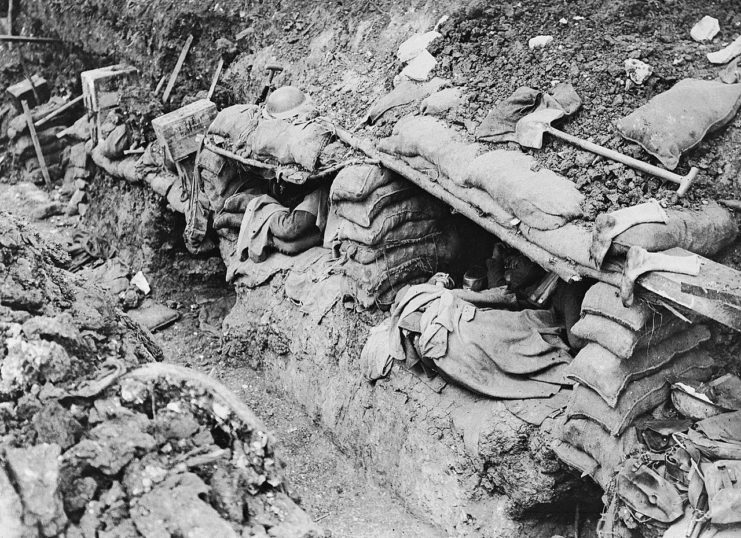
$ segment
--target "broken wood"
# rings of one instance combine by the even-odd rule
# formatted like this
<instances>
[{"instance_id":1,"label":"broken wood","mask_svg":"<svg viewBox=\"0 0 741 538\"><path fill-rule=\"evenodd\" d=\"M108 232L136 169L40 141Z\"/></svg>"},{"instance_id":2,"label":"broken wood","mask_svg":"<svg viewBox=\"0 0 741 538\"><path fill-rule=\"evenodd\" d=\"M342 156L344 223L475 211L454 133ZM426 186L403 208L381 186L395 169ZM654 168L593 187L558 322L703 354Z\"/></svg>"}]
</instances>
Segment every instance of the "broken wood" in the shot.
<instances>
[{"instance_id":1,"label":"broken wood","mask_svg":"<svg viewBox=\"0 0 741 538\"><path fill-rule=\"evenodd\" d=\"M6 35L0 35L0 42L21 43L61 43L62 40L54 38L41 37Z\"/></svg>"},{"instance_id":2,"label":"broken wood","mask_svg":"<svg viewBox=\"0 0 741 538\"><path fill-rule=\"evenodd\" d=\"M52 119L56 117L70 109L83 100L83 95L80 95L72 100L56 109L45 116L36 122L34 123L35 127L39 127L43 125Z\"/></svg>"},{"instance_id":3,"label":"broken wood","mask_svg":"<svg viewBox=\"0 0 741 538\"><path fill-rule=\"evenodd\" d=\"M208 100L211 100L222 71L224 63L224 59L220 58L215 71L207 97Z\"/></svg>"},{"instance_id":4,"label":"broken wood","mask_svg":"<svg viewBox=\"0 0 741 538\"><path fill-rule=\"evenodd\" d=\"M193 36L191 33L188 37L184 45L168 83L163 96L162 102L167 103L169 99L177 78L186 58L193 40Z\"/></svg>"},{"instance_id":5,"label":"broken wood","mask_svg":"<svg viewBox=\"0 0 741 538\"><path fill-rule=\"evenodd\" d=\"M636 279L642 275L649 272L658 271L698 276L701 266L700 257L695 254L681 255L671 255L660 252L648 252L640 246L632 246L628 252L623 270L623 274L621 282L620 295L624 306L629 307L633 305L634 299L634 290Z\"/></svg>"},{"instance_id":6,"label":"broken wood","mask_svg":"<svg viewBox=\"0 0 741 538\"><path fill-rule=\"evenodd\" d=\"M46 186L50 189L52 188L52 182L46 164L42 150L35 128L31 112L29 108L26 100L21 101L21 102L31 138L33 142L36 154Z\"/></svg>"}]
</instances>

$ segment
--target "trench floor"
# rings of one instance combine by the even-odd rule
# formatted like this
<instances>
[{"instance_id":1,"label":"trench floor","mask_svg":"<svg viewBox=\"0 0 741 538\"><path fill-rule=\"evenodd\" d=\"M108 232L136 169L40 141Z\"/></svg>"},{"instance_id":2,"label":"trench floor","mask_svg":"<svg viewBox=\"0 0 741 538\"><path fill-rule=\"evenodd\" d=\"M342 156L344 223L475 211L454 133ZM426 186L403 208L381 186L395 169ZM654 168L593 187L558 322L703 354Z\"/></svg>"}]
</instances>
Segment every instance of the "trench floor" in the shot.
<instances>
[{"instance_id":1,"label":"trench floor","mask_svg":"<svg viewBox=\"0 0 741 538\"><path fill-rule=\"evenodd\" d=\"M172 287L170 275L151 275L150 280L155 301L174 301L181 316L175 324L153 334L164 350L166 360L191 367L215 377L237 394L265 423L275 436L286 467L284 471L291 491L300 498L300 505L333 537L389 537L432 538L446 536L440 530L424 522L406 510L401 499L374 483L371 474L358 466L332 442L330 435L317 424L290 395L282 391L260 370L233 358L224 358L220 335L204 329L198 315L213 301L227 297L234 292L221 282L211 281L194 286ZM50 201L50 193L28 183L10 185L0 178L0 211L7 211L20 218L41 235L63 243L75 233L78 217L55 216L42 220L33 220L30 215L34 209Z\"/></svg>"}]
</instances>

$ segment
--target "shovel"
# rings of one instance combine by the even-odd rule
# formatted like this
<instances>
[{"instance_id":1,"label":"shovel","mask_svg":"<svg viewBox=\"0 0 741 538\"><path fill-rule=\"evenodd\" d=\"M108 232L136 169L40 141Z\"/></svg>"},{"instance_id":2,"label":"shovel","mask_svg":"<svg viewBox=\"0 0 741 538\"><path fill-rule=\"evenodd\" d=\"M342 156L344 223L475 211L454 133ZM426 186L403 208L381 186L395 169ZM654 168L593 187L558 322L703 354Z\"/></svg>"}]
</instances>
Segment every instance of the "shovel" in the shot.
<instances>
[{"instance_id":1,"label":"shovel","mask_svg":"<svg viewBox=\"0 0 741 538\"><path fill-rule=\"evenodd\" d=\"M679 185L677 193L679 197L684 196L699 172L696 167L692 167L687 175L682 176L596 144L565 133L551 126L551 122L563 117L564 111L553 108L545 108L534 112L520 119L517 123L515 133L519 144L523 146L538 149L542 148L543 134L548 133L586 150L614 161L624 164L633 168Z\"/></svg>"}]
</instances>

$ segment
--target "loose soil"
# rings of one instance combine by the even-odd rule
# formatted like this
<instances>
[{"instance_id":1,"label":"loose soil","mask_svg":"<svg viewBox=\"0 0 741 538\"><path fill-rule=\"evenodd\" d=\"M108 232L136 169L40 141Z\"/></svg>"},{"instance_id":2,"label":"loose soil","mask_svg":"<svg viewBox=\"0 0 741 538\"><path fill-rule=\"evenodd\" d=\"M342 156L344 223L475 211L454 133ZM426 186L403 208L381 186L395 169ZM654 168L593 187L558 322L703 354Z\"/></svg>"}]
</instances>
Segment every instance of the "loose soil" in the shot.
<instances>
[{"instance_id":1,"label":"loose soil","mask_svg":"<svg viewBox=\"0 0 741 538\"><path fill-rule=\"evenodd\" d=\"M341 537L425 537L444 536L439 530L419 520L404 509L402 501L374 483L364 469L358 467L333 444L331 437L316 424L289 395L279 389L261 371L258 364L246 365L226 356L222 349L221 339L199 320L210 304L222 300L233 303L233 292L223 284L223 276L218 274L210 281L184 289L167 273L149 275L154 299L175 306L182 316L176 323L154 334L154 339L164 349L164 361L190 367L220 380L255 412L277 439L276 451L287 465L283 471L289 490L318 525L329 531L329 535ZM49 201L49 194L30 184L21 183L11 186L0 182L0 198L8 201L4 209L24 220L34 209ZM63 244L73 236L76 218L57 216L46 220L29 222L28 226L43 236L51 238ZM223 316L228 310L223 310L208 319L209 325L220 324L219 315Z\"/></svg>"}]
</instances>

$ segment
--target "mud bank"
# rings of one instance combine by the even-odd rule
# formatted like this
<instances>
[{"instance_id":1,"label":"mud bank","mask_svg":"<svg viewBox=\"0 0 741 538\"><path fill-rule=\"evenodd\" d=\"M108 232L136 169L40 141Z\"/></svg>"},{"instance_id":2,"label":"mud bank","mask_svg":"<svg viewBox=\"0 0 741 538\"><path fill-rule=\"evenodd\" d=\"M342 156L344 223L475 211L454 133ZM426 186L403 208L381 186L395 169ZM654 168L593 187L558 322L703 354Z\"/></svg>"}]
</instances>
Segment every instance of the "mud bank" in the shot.
<instances>
[{"instance_id":1,"label":"mud bank","mask_svg":"<svg viewBox=\"0 0 741 538\"><path fill-rule=\"evenodd\" d=\"M550 435L514 416L501 401L480 398L451 384L440 390L439 380L429 381L399 367L387 378L370 385L362 376L360 354L370 328L381 319L382 314L347 310L339 303L317 324L284 296L282 274L253 290L236 281L237 303L223 323L222 354L230 364L246 364L262 371L265 377L295 399L336 444L379 483L394 492L412 513L453 535L510 537L525 536L549 538L573 528L574 509L578 501L584 515L599 509L599 490L588 480L582 480L562 466L549 448ZM119 215L131 214L145 206L152 216L145 222L135 219L118 219L116 226L104 226L104 211L87 215L85 226L103 231L103 235L134 261L143 259L136 246L157 254L160 263L157 274L166 279L190 274L192 278L222 278L214 259L198 260L175 257L169 266L161 265L171 250L172 237L179 237L179 218L149 196L145 186L129 185L123 198L115 188L97 190L92 205L112 208L115 201ZM174 225L169 234L151 232L154 223L164 232L165 223ZM587 517L584 526L594 524Z\"/></svg>"}]
</instances>

